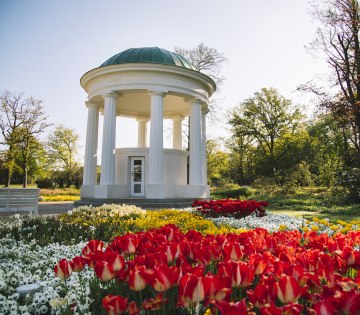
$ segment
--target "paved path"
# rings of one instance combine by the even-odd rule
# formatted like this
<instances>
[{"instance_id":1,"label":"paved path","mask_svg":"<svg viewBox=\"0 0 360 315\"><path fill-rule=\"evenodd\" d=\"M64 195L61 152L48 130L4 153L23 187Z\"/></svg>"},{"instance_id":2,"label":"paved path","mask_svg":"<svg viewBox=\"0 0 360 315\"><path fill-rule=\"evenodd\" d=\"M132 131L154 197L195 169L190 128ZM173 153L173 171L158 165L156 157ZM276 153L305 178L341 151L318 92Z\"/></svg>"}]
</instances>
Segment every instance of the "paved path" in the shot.
<instances>
[{"instance_id":1,"label":"paved path","mask_svg":"<svg viewBox=\"0 0 360 315\"><path fill-rule=\"evenodd\" d=\"M73 202L39 202L39 205L38 210L40 215L56 215L58 214L65 213L70 210L74 208ZM11 212L0 212L0 216L10 216L14 214L20 212L13 211ZM25 212L23 213L27 213L29 212Z\"/></svg>"}]
</instances>

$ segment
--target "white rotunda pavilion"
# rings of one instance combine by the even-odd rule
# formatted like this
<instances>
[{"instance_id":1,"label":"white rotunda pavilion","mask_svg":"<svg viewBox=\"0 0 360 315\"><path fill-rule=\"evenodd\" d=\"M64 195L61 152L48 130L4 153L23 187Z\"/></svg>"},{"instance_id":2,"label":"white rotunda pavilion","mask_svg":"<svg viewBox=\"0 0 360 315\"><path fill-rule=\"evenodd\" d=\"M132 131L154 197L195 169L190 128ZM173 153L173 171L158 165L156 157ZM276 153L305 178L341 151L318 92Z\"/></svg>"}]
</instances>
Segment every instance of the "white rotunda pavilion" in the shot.
<instances>
[{"instance_id":1,"label":"white rotunda pavilion","mask_svg":"<svg viewBox=\"0 0 360 315\"><path fill-rule=\"evenodd\" d=\"M126 50L110 58L99 67L84 74L80 81L81 85L88 95L87 107L88 113L83 182L81 189L81 203L127 202L138 203L156 200L157 206L171 202L175 206L185 200L209 198L210 190L207 184L206 131L206 120L209 98L217 87L212 79L196 70L184 57L169 51L155 47L149 48L134 48ZM115 148L116 120L117 116L130 117L138 122L137 147L129 148ZM101 166L100 183L97 182L97 161L99 113L104 116L102 139ZM172 133L173 145L172 149L163 149L163 119L171 119L173 123ZM186 117L190 117L190 151L183 150L182 139L182 122ZM148 128L150 133L149 144L147 144L147 136ZM125 132L119 136L128 137Z\"/></svg>"}]
</instances>

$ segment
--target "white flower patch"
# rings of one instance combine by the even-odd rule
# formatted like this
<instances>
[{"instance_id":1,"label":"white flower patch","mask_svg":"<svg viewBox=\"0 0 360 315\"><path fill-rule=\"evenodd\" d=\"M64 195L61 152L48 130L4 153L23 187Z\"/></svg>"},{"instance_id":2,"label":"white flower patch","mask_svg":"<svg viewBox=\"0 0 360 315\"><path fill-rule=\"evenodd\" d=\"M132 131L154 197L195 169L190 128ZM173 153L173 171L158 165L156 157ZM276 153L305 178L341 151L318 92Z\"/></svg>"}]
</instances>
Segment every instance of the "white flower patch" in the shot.
<instances>
[{"instance_id":1,"label":"white flower patch","mask_svg":"<svg viewBox=\"0 0 360 315\"><path fill-rule=\"evenodd\" d=\"M207 218L219 226L224 225L230 226L234 228L252 229L260 227L264 228L271 232L279 230L280 226L286 226L287 229L292 230L300 229L304 224L304 220L300 218L296 218L285 215L273 214L268 212L264 217L258 217L254 214L248 216L244 218L238 219L227 217L211 218Z\"/></svg>"},{"instance_id":2,"label":"white flower patch","mask_svg":"<svg viewBox=\"0 0 360 315\"><path fill-rule=\"evenodd\" d=\"M81 254L81 250L87 243L82 243L68 246L57 244L50 244L44 247L17 242L14 239L4 238L0 240L0 314L50 314L63 313L60 309L51 310L50 301L57 299L63 299L64 294L63 281L55 277L53 269L55 264L62 258L70 259L75 256ZM83 285L80 280L78 274L74 272L68 282L68 300L76 298L77 307L86 313L91 302L88 297L83 296L81 302L79 292L86 294L87 288L83 288ZM41 291L25 295L25 299L19 299L19 294L15 292L17 287L34 283L39 283L44 287ZM93 278L93 270L86 269L82 271L81 279L86 279Z\"/></svg>"},{"instance_id":3,"label":"white flower patch","mask_svg":"<svg viewBox=\"0 0 360 315\"><path fill-rule=\"evenodd\" d=\"M99 207L85 206L81 206L77 208L71 210L66 213L70 216L78 214L86 215L90 217L94 217L99 216L104 217L108 216L109 217L121 217L126 216L131 214L144 215L146 214L146 210L142 210L142 209L133 205L129 205L123 204L122 205L116 204L105 204Z\"/></svg>"}]
</instances>

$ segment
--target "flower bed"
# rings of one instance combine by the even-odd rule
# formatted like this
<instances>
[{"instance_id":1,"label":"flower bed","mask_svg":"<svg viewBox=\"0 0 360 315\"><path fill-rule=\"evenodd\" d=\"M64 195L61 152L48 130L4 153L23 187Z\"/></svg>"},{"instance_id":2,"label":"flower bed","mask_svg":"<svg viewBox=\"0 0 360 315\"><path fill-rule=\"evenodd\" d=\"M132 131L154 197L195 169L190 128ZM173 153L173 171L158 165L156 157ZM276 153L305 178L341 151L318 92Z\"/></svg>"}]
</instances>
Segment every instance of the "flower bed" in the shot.
<instances>
[{"instance_id":1,"label":"flower bed","mask_svg":"<svg viewBox=\"0 0 360 315\"><path fill-rule=\"evenodd\" d=\"M73 269L79 272L86 266L84 270L94 269L96 276L92 282L83 284L82 292L89 291L93 302L89 307L92 312L100 314L102 307L110 314L139 314L141 310L157 310L164 314L190 314L219 311L223 314L333 314L357 314L360 309L360 294L358 288L360 281L360 254L357 248L360 242L360 232L349 232L346 236L340 233L331 238L326 234L317 235L314 231L302 234L298 231L290 231L270 233L260 228L239 234L215 235L204 235L193 230L183 234L175 225L168 225L161 228L139 233L130 233L117 237L105 247L103 242L95 240L88 243L82 250L82 255L74 258L70 261L64 259L55 266L55 272L66 283L71 277ZM76 302L70 306L75 310L82 307L80 293Z\"/></svg>"},{"instance_id":2,"label":"flower bed","mask_svg":"<svg viewBox=\"0 0 360 315\"><path fill-rule=\"evenodd\" d=\"M159 308L159 310L146 310L144 314L163 314L163 301L166 305L166 313L171 314L171 309L177 307L176 314L190 314L195 306L197 314L221 314L244 314L253 312L267 314L298 314L299 303L304 314L323 314L315 308L322 308L324 314L335 314L339 307L343 307L344 314L357 314L352 308L358 307L359 263L359 221L331 223L327 220L313 219L309 221L270 213L260 218L253 214L240 220L232 217L204 218L193 209L138 212L137 207L112 205L100 208L74 210L58 218L18 216L0 219L0 314L65 314L67 305L74 314L106 314L115 304L135 315L141 306L145 309ZM117 250L123 265L121 282L117 271L114 279L103 282L96 275L95 264L89 260L81 272L74 271L79 267L74 265L71 276L65 281L54 277L54 265L64 257L68 262L75 256L80 256L89 239L95 238L108 241L113 240L121 244ZM251 268L246 272L251 274L257 260L261 261L260 255L267 264L263 272L250 278L251 282L247 287L229 285L229 279L215 294L214 301L210 302L209 296L213 289L207 289L209 284L220 284L225 281L214 279L233 277L235 270L242 278L244 266ZM295 303L282 303L276 284L298 291L293 280L280 280L286 276L295 278L302 291ZM180 270L176 283L164 292L155 289L162 283L156 285L154 276L169 275L166 265L176 274ZM145 288L139 292L130 288L130 271L137 269L145 278ZM41 291L22 297L15 293L18 286L38 282L44 286ZM197 288L204 286L204 299L196 303L190 300L188 288L195 284ZM99 256L99 261L112 266L110 247L104 245ZM120 240L131 239L130 235L136 235L136 253L125 253L126 242ZM252 290L259 300L269 288L272 294L260 303L253 303ZM106 298L102 307L102 298L110 294L124 298ZM105 269L97 267L100 277L111 275L100 271ZM167 262L170 255L176 255L172 262ZM230 244L239 244L229 252ZM168 222L178 226L164 227ZM122 236L114 239L115 232ZM240 302L239 294L246 300ZM308 231L303 233L288 230ZM143 303L139 302L141 292ZM178 300L175 295L184 297ZM127 231L141 232L134 234Z\"/></svg>"},{"instance_id":3,"label":"flower bed","mask_svg":"<svg viewBox=\"0 0 360 315\"><path fill-rule=\"evenodd\" d=\"M243 218L249 215L254 213L256 216L261 217L265 215L265 209L263 208L269 204L266 202L260 202L253 200L241 200L223 199L218 200L212 200L208 201L204 200L195 200L192 206L199 211L206 217L226 217Z\"/></svg>"}]
</instances>

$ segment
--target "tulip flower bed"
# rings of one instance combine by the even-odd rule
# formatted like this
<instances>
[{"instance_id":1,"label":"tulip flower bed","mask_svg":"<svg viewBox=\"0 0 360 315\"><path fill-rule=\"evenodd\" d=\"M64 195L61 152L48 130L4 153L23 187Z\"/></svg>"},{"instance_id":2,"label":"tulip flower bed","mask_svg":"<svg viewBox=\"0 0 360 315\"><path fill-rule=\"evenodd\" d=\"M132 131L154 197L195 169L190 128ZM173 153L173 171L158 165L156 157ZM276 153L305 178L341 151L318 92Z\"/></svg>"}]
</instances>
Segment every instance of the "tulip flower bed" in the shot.
<instances>
[{"instance_id":1,"label":"tulip flower bed","mask_svg":"<svg viewBox=\"0 0 360 315\"><path fill-rule=\"evenodd\" d=\"M62 259L55 266L54 271L64 284L64 290L69 289L73 276L81 278L81 274L94 270L94 278L84 283L76 300L69 304L58 302L58 308L64 312L66 308L76 313L84 309L81 301L86 299L80 295L84 292L89 293L91 302L88 310L95 314L145 314L320 314L360 314L360 276L357 272L360 268L360 231L349 231L346 235L338 233L331 237L326 234L318 234L313 231L302 234L298 231L289 231L269 233L266 229L259 228L238 234L231 233L224 235L205 235L193 230L183 234L175 225L166 225L161 228L137 233L129 233L117 237L106 246L102 241L92 240L82 249L81 254L69 260Z\"/></svg>"},{"instance_id":2,"label":"tulip flower bed","mask_svg":"<svg viewBox=\"0 0 360 315\"><path fill-rule=\"evenodd\" d=\"M224 199L219 200L212 200L208 201L202 200L195 200L192 205L192 207L197 209L203 215L206 217L227 217L242 218L246 217L251 214L255 214L256 216L261 217L265 215L265 211L264 207L268 205L268 202L260 202L253 200L240 200Z\"/></svg>"},{"instance_id":3,"label":"tulip flower bed","mask_svg":"<svg viewBox=\"0 0 360 315\"><path fill-rule=\"evenodd\" d=\"M175 314L190 314L194 305L198 314L243 314L238 309L221 311L221 303L240 303L240 291L247 309L244 314L253 312L267 314L279 314L278 310L268 309L274 301L276 308L290 309L291 302L283 303L273 293L264 305L252 303L251 290L261 297L264 285L272 290L284 275L292 275L303 289L306 281L306 294L300 296L296 303L303 306L302 314L332 314L331 305L336 308L344 306L344 299L349 298L343 314L357 314L352 310L346 309L351 304L355 309L358 296L358 234L360 230L360 221L332 221L314 218L308 221L303 219L269 213L262 217L253 214L241 219L230 217L205 218L196 210L187 209L179 210L145 211L133 206L109 205L95 208L81 207L59 217L40 217L16 216L0 219L0 314L63 314L70 311L75 314L107 314L106 309L102 305L102 298L109 294L129 299L126 304L127 312L136 314L142 305L142 314L172 313L172 307L176 308ZM189 243L191 247L183 260L185 247L176 250L176 258L168 265L170 269L182 267L178 278L192 274L198 277L222 276L220 266L228 261L226 244L238 243L242 252L241 263L255 265L251 259L255 255L269 258L266 270L260 275L255 275L250 285L241 289L228 284L217 296L217 300L207 305L209 292L203 301L182 306L183 302L172 295L179 294L181 280L161 295L152 286L153 281L148 276L145 289L139 292L130 288L125 270L130 273L136 262L139 266L142 254L139 250L147 240L154 249L145 264L145 274L165 264L159 253L164 236L169 245ZM119 283L117 270L114 279L103 282L96 275L95 265L88 262L80 273L74 264L70 277L64 281L54 276L54 266L65 257L69 261L80 254L91 238L108 242L118 235L123 239L129 231L142 233L129 234L141 240L136 246L136 252L132 254L117 252L124 258L122 272L125 278ZM39 292L34 292L22 297L15 292L18 286L40 282L43 287ZM219 261L206 262L209 254L214 258L213 249L222 251ZM165 231L167 222L176 225L172 240ZM140 302L140 293L144 302L158 303L159 310L148 310L153 307ZM327 302L322 311L314 312L319 301ZM105 300L105 305L123 301L119 298ZM328 271L324 276L321 266L330 262ZM109 245L103 245L101 252L110 252ZM298 314L298 309L294 307L286 314ZM356 301L351 301L350 292L357 292L353 296ZM290 230L307 231L303 235ZM345 262L345 268L339 268L341 262ZM267 244L261 248L258 242L263 242ZM348 254L350 249L354 250L354 256ZM218 298L226 293L223 302ZM300 270L304 272L302 278L298 275ZM320 286L314 284L319 277ZM167 251L166 260L171 255ZM154 242L152 235L157 235ZM162 307L164 299L166 308ZM327 255L329 261L324 261Z\"/></svg>"}]
</instances>

